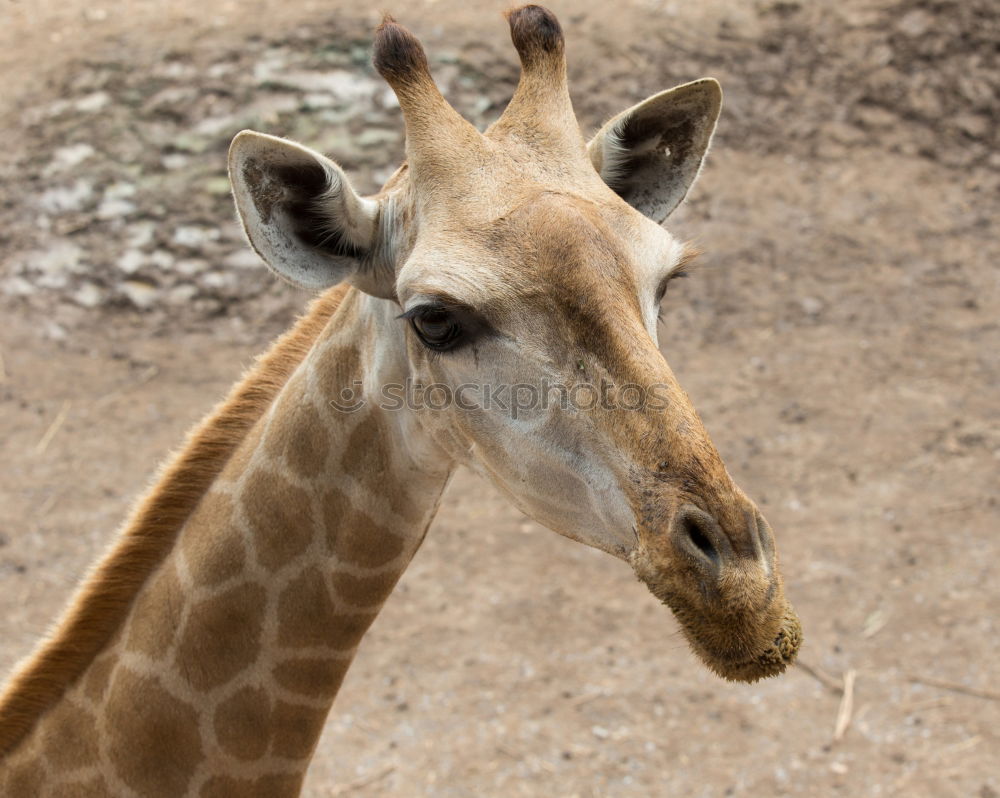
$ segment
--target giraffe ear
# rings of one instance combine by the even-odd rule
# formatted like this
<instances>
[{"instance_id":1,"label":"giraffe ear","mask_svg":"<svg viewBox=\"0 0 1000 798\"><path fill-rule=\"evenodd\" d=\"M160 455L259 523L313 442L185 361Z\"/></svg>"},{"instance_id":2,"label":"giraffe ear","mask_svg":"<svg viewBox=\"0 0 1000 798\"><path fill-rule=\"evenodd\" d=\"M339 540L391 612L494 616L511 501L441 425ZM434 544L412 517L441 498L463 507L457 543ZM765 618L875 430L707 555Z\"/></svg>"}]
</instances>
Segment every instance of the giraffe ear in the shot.
<instances>
[{"instance_id":1,"label":"giraffe ear","mask_svg":"<svg viewBox=\"0 0 1000 798\"><path fill-rule=\"evenodd\" d=\"M295 285L312 290L322 290L346 280L369 294L390 298L394 296L394 270L379 255L381 205L379 201L358 196L340 166L308 148L288 140L247 130L235 136L229 151L229 174L238 213L251 246L274 272Z\"/></svg>"},{"instance_id":2,"label":"giraffe ear","mask_svg":"<svg viewBox=\"0 0 1000 798\"><path fill-rule=\"evenodd\" d=\"M680 203L697 177L712 137L721 106L722 92L717 80L706 78L659 93L617 115L601 128L587 146L591 161L606 183L631 205L656 222L662 222Z\"/></svg>"}]
</instances>

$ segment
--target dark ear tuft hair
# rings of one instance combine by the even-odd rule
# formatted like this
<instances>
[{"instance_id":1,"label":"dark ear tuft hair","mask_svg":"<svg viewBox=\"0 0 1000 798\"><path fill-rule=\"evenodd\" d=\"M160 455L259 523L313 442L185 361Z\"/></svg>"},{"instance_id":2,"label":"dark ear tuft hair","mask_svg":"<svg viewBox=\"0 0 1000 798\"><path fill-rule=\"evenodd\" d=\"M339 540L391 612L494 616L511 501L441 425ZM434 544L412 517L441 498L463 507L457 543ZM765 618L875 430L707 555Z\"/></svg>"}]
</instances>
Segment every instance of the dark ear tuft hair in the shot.
<instances>
[{"instance_id":1,"label":"dark ear tuft hair","mask_svg":"<svg viewBox=\"0 0 1000 798\"><path fill-rule=\"evenodd\" d=\"M552 55L561 56L564 50L564 39L561 27L555 15L546 8L536 5L526 5L507 12L506 16L510 26L512 40L524 65Z\"/></svg>"},{"instance_id":2,"label":"dark ear tuft hair","mask_svg":"<svg viewBox=\"0 0 1000 798\"><path fill-rule=\"evenodd\" d=\"M429 75L429 67L425 52L416 37L405 28L397 23L387 14L375 32L373 51L373 63L376 69L389 84L393 86L410 81L418 76Z\"/></svg>"}]
</instances>

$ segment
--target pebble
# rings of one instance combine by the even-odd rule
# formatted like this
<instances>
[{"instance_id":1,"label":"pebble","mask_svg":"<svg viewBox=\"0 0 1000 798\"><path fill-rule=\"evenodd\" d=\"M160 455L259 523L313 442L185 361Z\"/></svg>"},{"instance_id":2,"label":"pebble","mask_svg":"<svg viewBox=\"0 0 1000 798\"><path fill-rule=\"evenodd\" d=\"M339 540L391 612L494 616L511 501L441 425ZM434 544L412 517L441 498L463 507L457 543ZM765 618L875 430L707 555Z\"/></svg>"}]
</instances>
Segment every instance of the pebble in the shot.
<instances>
[{"instance_id":1,"label":"pebble","mask_svg":"<svg viewBox=\"0 0 1000 798\"><path fill-rule=\"evenodd\" d=\"M132 274L139 270L149 260L146 254L137 250L128 250L117 260L116 265L119 270L127 274Z\"/></svg>"},{"instance_id":2,"label":"pebble","mask_svg":"<svg viewBox=\"0 0 1000 798\"><path fill-rule=\"evenodd\" d=\"M119 287L122 293L137 307L141 309L147 309L152 307L156 302L159 296L159 290L154 286L146 282L131 280L122 282Z\"/></svg>"},{"instance_id":3,"label":"pebble","mask_svg":"<svg viewBox=\"0 0 1000 798\"><path fill-rule=\"evenodd\" d=\"M94 193L92 185L85 180L79 179L70 185L53 187L41 193L38 200L39 206L48 213L57 214L81 210L91 199Z\"/></svg>"},{"instance_id":4,"label":"pebble","mask_svg":"<svg viewBox=\"0 0 1000 798\"><path fill-rule=\"evenodd\" d=\"M824 304L820 299L810 296L800 298L800 305L803 311L808 315L814 317L820 314L824 308Z\"/></svg>"},{"instance_id":5,"label":"pebble","mask_svg":"<svg viewBox=\"0 0 1000 798\"><path fill-rule=\"evenodd\" d=\"M209 242L217 240L220 235L217 229L191 225L185 225L175 228L172 238L172 242L176 245L187 248L196 249L203 247Z\"/></svg>"},{"instance_id":6,"label":"pebble","mask_svg":"<svg viewBox=\"0 0 1000 798\"><path fill-rule=\"evenodd\" d=\"M87 308L93 308L101 304L103 297L101 290L95 285L89 282L84 282L80 286L72 295L73 299L80 305Z\"/></svg>"},{"instance_id":7,"label":"pebble","mask_svg":"<svg viewBox=\"0 0 1000 798\"><path fill-rule=\"evenodd\" d=\"M166 292L166 299L168 303L175 305L186 305L197 295L198 289L195 285L188 283L183 283L175 286Z\"/></svg>"},{"instance_id":8,"label":"pebble","mask_svg":"<svg viewBox=\"0 0 1000 798\"><path fill-rule=\"evenodd\" d=\"M69 170L79 165L95 154L95 149L88 143L78 143L59 148L55 151L52 159L43 171L43 175L48 176Z\"/></svg>"},{"instance_id":9,"label":"pebble","mask_svg":"<svg viewBox=\"0 0 1000 798\"><path fill-rule=\"evenodd\" d=\"M106 107L111 101L111 96L106 92L100 91L88 95L76 101L74 105L75 109L82 113L94 113Z\"/></svg>"},{"instance_id":10,"label":"pebble","mask_svg":"<svg viewBox=\"0 0 1000 798\"><path fill-rule=\"evenodd\" d=\"M50 248L32 254L26 262L28 269L41 272L47 275L64 275L78 269L84 253L80 247L68 241L62 240L55 242Z\"/></svg>"}]
</instances>

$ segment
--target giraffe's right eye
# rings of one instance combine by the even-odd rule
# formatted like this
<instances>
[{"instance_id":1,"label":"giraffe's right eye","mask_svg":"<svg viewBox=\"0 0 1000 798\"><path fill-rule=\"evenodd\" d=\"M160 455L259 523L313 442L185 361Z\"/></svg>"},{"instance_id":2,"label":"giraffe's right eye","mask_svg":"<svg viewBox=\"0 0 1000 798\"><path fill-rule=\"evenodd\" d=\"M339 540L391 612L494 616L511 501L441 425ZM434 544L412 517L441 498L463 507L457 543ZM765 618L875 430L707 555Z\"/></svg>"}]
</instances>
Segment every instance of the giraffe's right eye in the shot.
<instances>
[{"instance_id":1,"label":"giraffe's right eye","mask_svg":"<svg viewBox=\"0 0 1000 798\"><path fill-rule=\"evenodd\" d=\"M474 309L463 304L438 300L419 305L402 314L399 318L406 319L423 345L436 352L452 351L473 343L482 336L493 332L493 327Z\"/></svg>"},{"instance_id":2,"label":"giraffe's right eye","mask_svg":"<svg viewBox=\"0 0 1000 798\"><path fill-rule=\"evenodd\" d=\"M428 347L437 351L443 351L453 348L462 336L462 328L460 323L446 310L442 308L432 308L421 314L415 316L411 319L411 323L420 340Z\"/></svg>"}]
</instances>

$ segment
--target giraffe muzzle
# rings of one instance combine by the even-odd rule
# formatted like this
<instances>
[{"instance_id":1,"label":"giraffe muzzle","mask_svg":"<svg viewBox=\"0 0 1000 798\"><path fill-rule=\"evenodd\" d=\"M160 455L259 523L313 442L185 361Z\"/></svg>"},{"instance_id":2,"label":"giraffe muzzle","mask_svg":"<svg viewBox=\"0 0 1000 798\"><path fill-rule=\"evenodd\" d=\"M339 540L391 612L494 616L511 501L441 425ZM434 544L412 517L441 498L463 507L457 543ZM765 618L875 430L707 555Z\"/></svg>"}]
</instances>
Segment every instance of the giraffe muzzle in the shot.
<instances>
[{"instance_id":1,"label":"giraffe muzzle","mask_svg":"<svg viewBox=\"0 0 1000 798\"><path fill-rule=\"evenodd\" d=\"M692 504L683 504L676 510L665 535L651 538L632 555L631 562L638 577L672 610L696 655L713 671L727 680L750 682L779 674L794 660L802 640L801 624L784 596L771 530L756 508L744 515L746 520L735 529L725 530L712 514Z\"/></svg>"}]
</instances>

